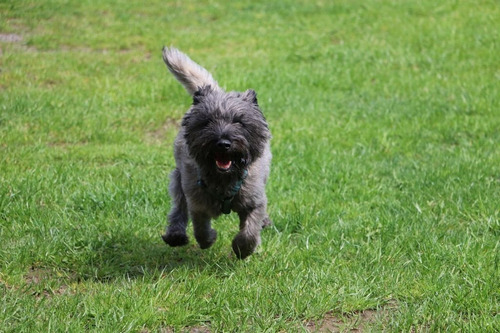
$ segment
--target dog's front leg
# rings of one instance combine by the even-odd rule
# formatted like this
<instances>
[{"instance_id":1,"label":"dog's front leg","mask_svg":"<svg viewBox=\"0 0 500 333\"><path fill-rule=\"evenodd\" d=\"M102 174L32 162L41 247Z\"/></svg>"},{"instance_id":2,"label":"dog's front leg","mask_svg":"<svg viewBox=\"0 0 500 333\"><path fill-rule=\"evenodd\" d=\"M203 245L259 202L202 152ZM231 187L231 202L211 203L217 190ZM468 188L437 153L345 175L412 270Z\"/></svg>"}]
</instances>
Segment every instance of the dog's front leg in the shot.
<instances>
[{"instance_id":1,"label":"dog's front leg","mask_svg":"<svg viewBox=\"0 0 500 333\"><path fill-rule=\"evenodd\" d=\"M206 249L213 245L217 237L217 232L211 228L211 220L209 216L203 213L199 212L195 212L191 214L192 218L194 231L194 235L201 249Z\"/></svg>"},{"instance_id":2,"label":"dog's front leg","mask_svg":"<svg viewBox=\"0 0 500 333\"><path fill-rule=\"evenodd\" d=\"M183 246L188 244L188 237L186 234L186 229L188 221L188 217L186 211L180 207L174 206L168 216L169 224L167 228L166 232L162 237L165 242L169 245L174 247L177 246Z\"/></svg>"},{"instance_id":3,"label":"dog's front leg","mask_svg":"<svg viewBox=\"0 0 500 333\"><path fill-rule=\"evenodd\" d=\"M243 259L252 254L260 243L260 232L263 226L262 225L263 221L267 216L265 205L256 208L249 212L243 212L239 213L240 223L240 231L233 240L232 247L234 252L239 259Z\"/></svg>"}]
</instances>

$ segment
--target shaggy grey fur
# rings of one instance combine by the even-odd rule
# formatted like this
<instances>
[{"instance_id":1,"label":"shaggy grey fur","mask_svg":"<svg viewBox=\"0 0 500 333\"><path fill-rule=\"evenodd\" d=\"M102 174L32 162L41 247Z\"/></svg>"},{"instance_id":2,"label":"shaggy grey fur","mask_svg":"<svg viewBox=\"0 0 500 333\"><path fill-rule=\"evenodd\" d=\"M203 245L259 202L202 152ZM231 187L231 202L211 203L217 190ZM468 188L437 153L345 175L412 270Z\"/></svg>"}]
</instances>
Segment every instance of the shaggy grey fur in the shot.
<instances>
[{"instance_id":1,"label":"shaggy grey fur","mask_svg":"<svg viewBox=\"0 0 500 333\"><path fill-rule=\"evenodd\" d=\"M211 219L218 217L223 212L235 211L239 215L240 223L240 230L233 240L232 247L238 258L243 259L252 254L260 242L260 230L270 223L266 210L267 202L265 187L269 173L271 156L269 140L271 136L264 116L259 108L255 91L249 90L242 92L226 92L221 89L210 73L177 49L164 47L163 58L169 70L193 97L193 104L183 118L180 130L174 144L174 154L177 168L172 172L169 190L173 201L171 210L168 216L169 225L162 239L170 246L182 246L188 243L186 228L188 224L188 217L192 219L195 238L202 249L208 248L215 242L217 234L211 226Z\"/></svg>"}]
</instances>

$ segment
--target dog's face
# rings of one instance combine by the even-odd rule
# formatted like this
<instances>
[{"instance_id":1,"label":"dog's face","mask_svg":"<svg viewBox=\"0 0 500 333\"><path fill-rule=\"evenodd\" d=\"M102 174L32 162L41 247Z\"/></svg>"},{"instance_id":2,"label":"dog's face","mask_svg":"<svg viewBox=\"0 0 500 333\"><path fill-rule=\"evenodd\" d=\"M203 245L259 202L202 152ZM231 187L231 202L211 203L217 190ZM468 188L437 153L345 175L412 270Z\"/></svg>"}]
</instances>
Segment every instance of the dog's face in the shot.
<instances>
[{"instance_id":1,"label":"dog's face","mask_svg":"<svg viewBox=\"0 0 500 333\"><path fill-rule=\"evenodd\" d=\"M190 154L205 171L222 175L226 174L239 173L261 155L266 143L271 136L265 119L257 104L256 94L252 89L243 93L233 92L226 93L219 90L214 90L207 86L194 93L193 104L190 110L184 117L182 123L188 148Z\"/></svg>"}]
</instances>

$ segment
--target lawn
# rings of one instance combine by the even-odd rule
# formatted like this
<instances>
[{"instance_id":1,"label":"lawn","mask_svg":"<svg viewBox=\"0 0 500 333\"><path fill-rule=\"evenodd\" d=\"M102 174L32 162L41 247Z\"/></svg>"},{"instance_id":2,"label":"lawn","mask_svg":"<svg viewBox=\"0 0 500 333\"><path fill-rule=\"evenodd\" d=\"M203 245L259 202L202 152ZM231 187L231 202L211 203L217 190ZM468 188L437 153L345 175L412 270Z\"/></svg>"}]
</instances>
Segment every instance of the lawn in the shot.
<instances>
[{"instance_id":1,"label":"lawn","mask_svg":"<svg viewBox=\"0 0 500 333\"><path fill-rule=\"evenodd\" d=\"M297 1L252 1L0 0L0 332L90 331L99 332L169 332L448 331L499 332L500 328L500 6L496 0L390 1L381 0ZM161 239L170 205L167 187L173 165L172 142L191 99L165 68L161 58L162 45L178 47L209 70L225 89L242 91L253 87L272 131L273 162L267 190L272 226L264 230L258 252L242 262L231 251L231 240L239 228L235 213L215 220L219 238L211 249L200 250L189 227L190 244L182 248L168 248Z\"/></svg>"}]
</instances>

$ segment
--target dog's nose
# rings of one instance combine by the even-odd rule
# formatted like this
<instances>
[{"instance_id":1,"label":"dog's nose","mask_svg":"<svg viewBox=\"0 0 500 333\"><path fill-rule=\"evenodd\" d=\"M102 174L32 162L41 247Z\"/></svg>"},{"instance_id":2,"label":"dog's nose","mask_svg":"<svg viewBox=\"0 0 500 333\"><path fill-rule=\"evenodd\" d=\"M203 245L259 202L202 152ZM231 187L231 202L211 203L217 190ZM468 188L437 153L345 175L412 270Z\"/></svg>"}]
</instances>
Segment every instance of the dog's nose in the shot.
<instances>
[{"instance_id":1,"label":"dog's nose","mask_svg":"<svg viewBox=\"0 0 500 333\"><path fill-rule=\"evenodd\" d=\"M220 149L227 150L229 149L231 145L231 141L230 141L226 139L220 139L217 143L217 147Z\"/></svg>"}]
</instances>

